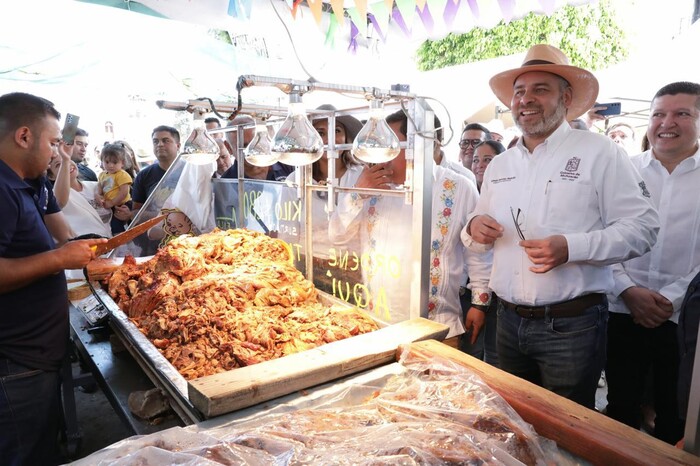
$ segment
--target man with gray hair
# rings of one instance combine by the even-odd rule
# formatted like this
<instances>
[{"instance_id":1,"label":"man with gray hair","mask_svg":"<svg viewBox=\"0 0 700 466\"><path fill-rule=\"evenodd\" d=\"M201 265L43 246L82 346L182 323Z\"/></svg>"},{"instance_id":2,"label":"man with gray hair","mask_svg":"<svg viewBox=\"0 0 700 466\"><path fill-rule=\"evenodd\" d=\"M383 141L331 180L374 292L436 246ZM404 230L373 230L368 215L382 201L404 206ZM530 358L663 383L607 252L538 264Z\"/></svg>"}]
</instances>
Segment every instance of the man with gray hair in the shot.
<instances>
[{"instance_id":1,"label":"man with gray hair","mask_svg":"<svg viewBox=\"0 0 700 466\"><path fill-rule=\"evenodd\" d=\"M593 409L597 385L604 362L608 312L605 293L614 286L611 265L646 253L655 242L659 226L658 214L649 201L649 192L624 151L603 135L571 129L567 120L578 117L594 104L598 91L598 82L591 72L568 64L568 59L560 50L548 45L535 45L528 51L521 67L496 74L489 83L498 98L511 109L515 122L523 134L516 145L493 159L482 183L481 196L462 233L465 245L476 250L494 249L494 258L489 287L499 296L497 341L499 364L502 369Z\"/></svg>"}]
</instances>

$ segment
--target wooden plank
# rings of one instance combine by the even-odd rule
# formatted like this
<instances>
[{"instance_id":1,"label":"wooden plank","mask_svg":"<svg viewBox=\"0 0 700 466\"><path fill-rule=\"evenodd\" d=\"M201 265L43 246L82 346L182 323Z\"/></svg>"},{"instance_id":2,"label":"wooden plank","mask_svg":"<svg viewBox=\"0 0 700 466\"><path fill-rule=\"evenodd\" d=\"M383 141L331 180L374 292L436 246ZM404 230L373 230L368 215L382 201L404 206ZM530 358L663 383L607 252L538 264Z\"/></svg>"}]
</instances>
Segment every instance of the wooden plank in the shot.
<instances>
[{"instance_id":1,"label":"wooden plank","mask_svg":"<svg viewBox=\"0 0 700 466\"><path fill-rule=\"evenodd\" d=\"M540 435L555 441L559 446L595 465L700 465L700 458L620 423L605 416L483 362L471 356L436 341L425 341L402 346L397 352L397 360L404 351L409 351L409 356L429 360L439 356L471 369L506 400L520 415L524 420L532 425Z\"/></svg>"},{"instance_id":2,"label":"wooden plank","mask_svg":"<svg viewBox=\"0 0 700 466\"><path fill-rule=\"evenodd\" d=\"M309 350L251 366L244 367L194 380L188 382L188 395L191 402L208 418L251 406L299 390L307 388L393 361L398 345L426 339L444 339L450 329L443 325L421 317L389 326L373 332L334 342Z\"/></svg>"}]
</instances>

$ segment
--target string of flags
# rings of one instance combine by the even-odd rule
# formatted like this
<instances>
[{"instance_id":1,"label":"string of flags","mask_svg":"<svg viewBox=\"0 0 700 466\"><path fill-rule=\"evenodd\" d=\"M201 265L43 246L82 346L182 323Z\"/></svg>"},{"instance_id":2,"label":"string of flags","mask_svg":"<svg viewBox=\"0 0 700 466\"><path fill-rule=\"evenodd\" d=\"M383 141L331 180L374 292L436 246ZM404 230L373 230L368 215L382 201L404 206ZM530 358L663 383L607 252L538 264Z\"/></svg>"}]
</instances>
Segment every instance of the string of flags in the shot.
<instances>
[{"instance_id":1,"label":"string of flags","mask_svg":"<svg viewBox=\"0 0 700 466\"><path fill-rule=\"evenodd\" d=\"M431 36L436 32L452 30L458 14L465 10L471 15L472 21L477 25L485 15L483 10L497 8L499 19L509 22L513 19L516 9L516 0L356 0L347 2L352 6L346 6L345 0L283 0L294 20L303 5L308 8L317 25L326 28L325 37L325 45L334 46L334 37L339 30L347 27L346 21L349 21L350 39L349 49L353 50L357 48L357 40L368 35L368 27L382 42L386 41L391 25L398 29L407 37L412 37L418 24L422 25L424 32ZM238 19L249 19L254 0L229 0L228 15ZM543 14L550 15L555 11L557 0L532 0L531 3ZM328 21L322 21L324 12L329 15Z\"/></svg>"}]
</instances>

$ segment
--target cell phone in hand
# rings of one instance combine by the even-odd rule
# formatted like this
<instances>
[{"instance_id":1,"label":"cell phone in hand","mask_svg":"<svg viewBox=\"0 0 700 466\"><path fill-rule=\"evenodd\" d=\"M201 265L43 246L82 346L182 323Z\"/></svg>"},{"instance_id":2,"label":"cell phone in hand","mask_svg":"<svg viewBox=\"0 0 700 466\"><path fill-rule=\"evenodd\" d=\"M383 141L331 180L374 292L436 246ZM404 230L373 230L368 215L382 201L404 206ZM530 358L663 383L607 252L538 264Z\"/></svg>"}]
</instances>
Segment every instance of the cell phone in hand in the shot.
<instances>
[{"instance_id":1,"label":"cell phone in hand","mask_svg":"<svg viewBox=\"0 0 700 466\"><path fill-rule=\"evenodd\" d=\"M77 129L80 117L69 113L66 116L64 126L62 132L62 138L64 143L69 144L73 144Z\"/></svg>"},{"instance_id":2,"label":"cell phone in hand","mask_svg":"<svg viewBox=\"0 0 700 466\"><path fill-rule=\"evenodd\" d=\"M593 106L600 107L605 106L606 108L598 111L595 113L604 116L619 115L621 112L621 102L612 102L610 103L597 103Z\"/></svg>"}]
</instances>

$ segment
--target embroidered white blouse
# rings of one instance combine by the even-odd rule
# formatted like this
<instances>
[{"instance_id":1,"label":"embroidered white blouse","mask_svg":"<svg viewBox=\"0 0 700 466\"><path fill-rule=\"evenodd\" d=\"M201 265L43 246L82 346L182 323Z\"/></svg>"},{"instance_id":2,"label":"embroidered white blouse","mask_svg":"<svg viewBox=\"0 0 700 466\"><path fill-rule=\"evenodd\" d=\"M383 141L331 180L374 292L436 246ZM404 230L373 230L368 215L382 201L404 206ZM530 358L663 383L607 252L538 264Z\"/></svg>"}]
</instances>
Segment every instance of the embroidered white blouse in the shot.
<instances>
[{"instance_id":1,"label":"embroidered white blouse","mask_svg":"<svg viewBox=\"0 0 700 466\"><path fill-rule=\"evenodd\" d=\"M474 184L459 174L439 166L434 166L431 226L428 314L431 319L450 326L449 338L465 332L459 298L459 287L467 281L463 265L466 259L470 276L470 287L479 292L488 291L488 277L490 270L490 252L480 253L468 252L460 240L460 232L466 223L468 213L473 209L478 198L478 193ZM332 216L329 231L331 239L339 240L356 235L360 236L363 253L369 253L372 258L381 254L386 264L392 264L395 258L409 257L407 250L411 245L409 234L411 227L411 205L405 205L404 197L386 196L375 196L364 200L356 196L345 194L340 197L337 212ZM408 291L411 275L405 263L402 268L398 266L377 267L377 273L372 273L370 268L363 269L363 276L374 299L380 289L385 290L391 317L390 322L405 320L408 316Z\"/></svg>"}]
</instances>

